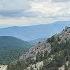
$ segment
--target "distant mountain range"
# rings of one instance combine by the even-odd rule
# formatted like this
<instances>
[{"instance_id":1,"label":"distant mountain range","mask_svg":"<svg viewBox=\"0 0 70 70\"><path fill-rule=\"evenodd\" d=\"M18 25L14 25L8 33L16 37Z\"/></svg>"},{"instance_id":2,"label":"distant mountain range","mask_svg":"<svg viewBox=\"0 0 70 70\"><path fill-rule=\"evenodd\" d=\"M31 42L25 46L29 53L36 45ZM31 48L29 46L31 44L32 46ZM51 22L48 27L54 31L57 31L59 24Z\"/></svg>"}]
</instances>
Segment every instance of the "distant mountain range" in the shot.
<instances>
[{"instance_id":1,"label":"distant mountain range","mask_svg":"<svg viewBox=\"0 0 70 70\"><path fill-rule=\"evenodd\" d=\"M70 21L60 21L50 24L46 24L36 25L30 26L26 26L18 27L20 26L15 26L4 28L0 28L0 36L13 36L26 41L31 41L36 39L45 38L51 37L53 35L59 32L66 26L70 26Z\"/></svg>"}]
</instances>

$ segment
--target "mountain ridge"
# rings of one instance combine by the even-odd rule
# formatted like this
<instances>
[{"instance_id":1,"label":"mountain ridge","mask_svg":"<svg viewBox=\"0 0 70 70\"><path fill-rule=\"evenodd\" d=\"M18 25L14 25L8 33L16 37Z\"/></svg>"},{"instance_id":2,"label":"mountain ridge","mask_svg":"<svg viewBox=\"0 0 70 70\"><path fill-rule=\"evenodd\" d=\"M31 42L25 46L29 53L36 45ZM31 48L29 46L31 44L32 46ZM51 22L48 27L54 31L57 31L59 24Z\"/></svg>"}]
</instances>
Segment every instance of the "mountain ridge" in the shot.
<instances>
[{"instance_id":1,"label":"mountain ridge","mask_svg":"<svg viewBox=\"0 0 70 70\"><path fill-rule=\"evenodd\" d=\"M0 28L0 36L13 36L26 41L31 41L36 39L45 38L51 37L53 35L59 32L66 26L70 26L70 21L60 21L56 22L49 24L33 25L34 26L21 26L23 27L14 26L6 28Z\"/></svg>"},{"instance_id":2,"label":"mountain ridge","mask_svg":"<svg viewBox=\"0 0 70 70\"><path fill-rule=\"evenodd\" d=\"M63 29L60 33L56 34L49 38L41 42L38 42L34 47L30 48L28 52L24 55L23 56L20 60L19 63L17 63L17 65L15 64L16 67L18 65L18 67L14 69L17 70L19 67L20 69L20 70L24 69L22 70L60 70L64 69L65 70L69 70L70 68L70 27L65 27L65 29ZM12 68L12 67L11 65L9 70L13 69ZM20 67L19 65L20 63Z\"/></svg>"}]
</instances>

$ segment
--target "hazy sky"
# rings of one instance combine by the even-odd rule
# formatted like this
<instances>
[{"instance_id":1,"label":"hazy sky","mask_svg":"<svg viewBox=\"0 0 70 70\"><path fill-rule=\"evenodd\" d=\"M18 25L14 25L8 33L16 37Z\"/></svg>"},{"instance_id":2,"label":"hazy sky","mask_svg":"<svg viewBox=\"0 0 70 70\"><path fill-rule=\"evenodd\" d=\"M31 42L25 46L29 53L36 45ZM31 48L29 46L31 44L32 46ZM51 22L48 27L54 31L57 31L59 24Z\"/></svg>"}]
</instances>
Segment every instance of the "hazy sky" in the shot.
<instances>
[{"instance_id":1,"label":"hazy sky","mask_svg":"<svg viewBox=\"0 0 70 70\"><path fill-rule=\"evenodd\" d=\"M69 21L70 19L70 0L0 0L0 25L4 26L11 25L29 25L38 24L42 24L46 23L47 24L52 23L56 21Z\"/></svg>"}]
</instances>

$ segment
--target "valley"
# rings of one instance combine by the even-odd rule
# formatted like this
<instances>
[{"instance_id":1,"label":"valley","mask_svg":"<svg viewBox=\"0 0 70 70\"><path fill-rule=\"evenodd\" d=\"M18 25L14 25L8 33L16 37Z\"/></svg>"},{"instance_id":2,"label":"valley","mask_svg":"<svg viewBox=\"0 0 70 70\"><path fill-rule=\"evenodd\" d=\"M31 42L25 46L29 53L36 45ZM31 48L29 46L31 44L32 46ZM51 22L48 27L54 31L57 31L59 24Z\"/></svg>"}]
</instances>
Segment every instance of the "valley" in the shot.
<instances>
[{"instance_id":1,"label":"valley","mask_svg":"<svg viewBox=\"0 0 70 70\"><path fill-rule=\"evenodd\" d=\"M70 27L67 27L66 25L65 29L64 29L60 32L57 34L55 34L48 38L40 39L37 43L36 41L34 45L34 42L32 46L29 42L25 41L22 40L15 37L9 36L0 36L0 65L1 63L0 68L0 70L69 70L70 68Z\"/></svg>"}]
</instances>

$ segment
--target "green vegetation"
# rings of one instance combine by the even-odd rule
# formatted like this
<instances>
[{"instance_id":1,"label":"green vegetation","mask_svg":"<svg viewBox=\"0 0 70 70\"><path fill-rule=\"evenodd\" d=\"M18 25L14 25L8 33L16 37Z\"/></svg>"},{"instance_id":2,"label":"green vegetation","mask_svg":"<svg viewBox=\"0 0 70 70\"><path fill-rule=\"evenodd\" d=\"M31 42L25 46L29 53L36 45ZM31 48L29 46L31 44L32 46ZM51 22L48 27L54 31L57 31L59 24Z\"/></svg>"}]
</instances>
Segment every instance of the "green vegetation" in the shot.
<instances>
[{"instance_id":1,"label":"green vegetation","mask_svg":"<svg viewBox=\"0 0 70 70\"><path fill-rule=\"evenodd\" d=\"M70 35L70 31L69 34L68 33L69 32L66 32L56 36L55 35L50 38L47 38L49 39L45 42L41 44L46 44L44 45L45 47L48 42L51 46L51 49L50 54L47 50L43 52L44 51L39 52L39 50L38 53L36 55L36 60L34 60L31 58L26 59L25 61L23 60L24 61L19 61L18 63L18 60L16 64L12 66L11 63L8 67L8 70L25 70L23 69L28 70L30 70L28 69L26 69L29 65L30 66L30 69L31 70L33 70L35 69L31 66L30 65L31 65L35 64L35 68L38 70L39 70L38 68L37 67L36 64L42 61L43 62L43 66L39 68L41 69L40 70L54 70L58 70L58 68L62 67L64 65L65 70L70 70L70 37L69 39ZM39 42L38 46L40 44ZM35 50L37 51L39 49ZM63 34L64 34L65 34L64 36ZM66 34L67 33L67 36Z\"/></svg>"},{"instance_id":2,"label":"green vegetation","mask_svg":"<svg viewBox=\"0 0 70 70\"><path fill-rule=\"evenodd\" d=\"M66 42L65 43L62 42L62 43L59 44L58 42L59 40L57 39L56 40L55 39L54 40L52 39L52 41L50 42L52 46L51 48L53 49L51 50L50 54L47 53L47 51L45 51L45 53L40 53L38 52L36 56L36 60L35 63L39 62L39 61L43 61L44 62L44 65L41 70L58 70L59 67L61 67L62 65L65 65L66 70L67 70L67 66L65 64L67 61L70 61L69 59L70 59L70 40L66 40ZM19 64L21 64L19 65L20 66L19 68L21 68L21 69L19 69L19 70L22 70L22 67L20 65L23 65L24 68L28 67L29 64L33 64L32 60L28 59L28 61L27 60L25 64L19 63ZM33 70L33 68L31 67L31 70ZM18 70L18 69L13 69L13 70ZM49 59L50 57L52 60ZM12 69L9 69L9 70L12 70ZM16 66L18 63L15 65ZM25 66L25 65L27 65ZM30 61L30 62L29 62ZM29 63L28 62L29 62ZM12 67L11 67L12 68ZM24 69L23 70L24 70Z\"/></svg>"},{"instance_id":3,"label":"green vegetation","mask_svg":"<svg viewBox=\"0 0 70 70\"><path fill-rule=\"evenodd\" d=\"M52 46L51 49L52 47L52 49L49 55L51 56L47 58L51 58L52 55L53 57L51 62L51 59L49 63L48 64L48 60L44 60L44 65L42 70L59 70L57 69L63 65L65 65L65 68L67 69L65 70L68 70L66 65L64 64L66 64L67 60L68 61L70 62L70 40L69 39L65 41L67 42L63 43L63 42L59 44L59 42L58 44L59 40L55 38L52 42L51 40L50 42ZM69 66L70 68L70 65Z\"/></svg>"},{"instance_id":4,"label":"green vegetation","mask_svg":"<svg viewBox=\"0 0 70 70\"><path fill-rule=\"evenodd\" d=\"M32 46L27 42L23 41L14 37L8 36L0 36L0 64L8 64L18 59L19 57L20 56L30 48Z\"/></svg>"}]
</instances>

